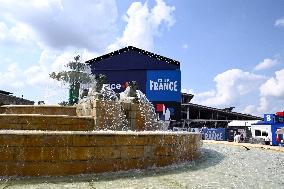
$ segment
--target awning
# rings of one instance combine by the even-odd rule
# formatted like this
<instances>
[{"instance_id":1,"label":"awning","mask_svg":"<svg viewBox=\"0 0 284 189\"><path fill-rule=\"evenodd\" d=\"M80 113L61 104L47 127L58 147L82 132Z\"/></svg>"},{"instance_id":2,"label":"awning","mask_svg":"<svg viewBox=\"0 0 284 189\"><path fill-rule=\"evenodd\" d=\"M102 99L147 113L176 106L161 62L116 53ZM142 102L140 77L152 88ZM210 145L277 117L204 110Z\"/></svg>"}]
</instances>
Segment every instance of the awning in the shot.
<instances>
[{"instance_id":1,"label":"awning","mask_svg":"<svg viewBox=\"0 0 284 189\"><path fill-rule=\"evenodd\" d=\"M277 131L276 130L276 134L284 134L284 128L281 129Z\"/></svg>"}]
</instances>

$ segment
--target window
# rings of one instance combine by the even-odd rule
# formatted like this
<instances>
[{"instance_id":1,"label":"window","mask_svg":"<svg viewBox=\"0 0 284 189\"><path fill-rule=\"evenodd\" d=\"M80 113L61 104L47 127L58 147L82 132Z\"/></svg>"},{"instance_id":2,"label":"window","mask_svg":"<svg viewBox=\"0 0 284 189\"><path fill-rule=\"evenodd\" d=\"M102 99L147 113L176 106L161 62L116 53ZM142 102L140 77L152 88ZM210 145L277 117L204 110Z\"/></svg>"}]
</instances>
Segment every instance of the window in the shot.
<instances>
[{"instance_id":1,"label":"window","mask_svg":"<svg viewBox=\"0 0 284 189\"><path fill-rule=\"evenodd\" d=\"M259 130L255 130L255 136L261 136L261 131Z\"/></svg>"},{"instance_id":2,"label":"window","mask_svg":"<svg viewBox=\"0 0 284 189\"><path fill-rule=\"evenodd\" d=\"M268 136L268 133L266 131L262 131L262 136Z\"/></svg>"}]
</instances>

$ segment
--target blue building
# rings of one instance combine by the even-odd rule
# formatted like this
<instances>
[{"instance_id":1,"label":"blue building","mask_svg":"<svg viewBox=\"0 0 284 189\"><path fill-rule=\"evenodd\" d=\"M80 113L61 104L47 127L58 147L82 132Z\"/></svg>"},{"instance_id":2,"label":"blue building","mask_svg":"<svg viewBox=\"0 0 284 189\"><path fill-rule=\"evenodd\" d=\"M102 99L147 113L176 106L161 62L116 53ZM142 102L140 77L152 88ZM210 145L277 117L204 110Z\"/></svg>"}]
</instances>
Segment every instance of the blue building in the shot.
<instances>
[{"instance_id":1,"label":"blue building","mask_svg":"<svg viewBox=\"0 0 284 189\"><path fill-rule=\"evenodd\" d=\"M253 138L265 138L267 135L271 140L271 144L274 146L280 145L278 144L283 142L284 139L283 134L276 134L276 130L277 131L281 129L284 128L284 117L273 114L264 114L264 120L263 122L261 121L257 123L252 125L252 134Z\"/></svg>"},{"instance_id":2,"label":"blue building","mask_svg":"<svg viewBox=\"0 0 284 189\"><path fill-rule=\"evenodd\" d=\"M180 64L178 61L155 54L132 46L129 46L99 57L86 61L86 63L90 64L93 74L102 74L107 76L107 83L111 89L112 89L116 92L123 92L130 82L135 80L138 84L139 88L155 106L156 111L162 120L166 111L170 113L170 120L181 120L181 77Z\"/></svg>"}]
</instances>

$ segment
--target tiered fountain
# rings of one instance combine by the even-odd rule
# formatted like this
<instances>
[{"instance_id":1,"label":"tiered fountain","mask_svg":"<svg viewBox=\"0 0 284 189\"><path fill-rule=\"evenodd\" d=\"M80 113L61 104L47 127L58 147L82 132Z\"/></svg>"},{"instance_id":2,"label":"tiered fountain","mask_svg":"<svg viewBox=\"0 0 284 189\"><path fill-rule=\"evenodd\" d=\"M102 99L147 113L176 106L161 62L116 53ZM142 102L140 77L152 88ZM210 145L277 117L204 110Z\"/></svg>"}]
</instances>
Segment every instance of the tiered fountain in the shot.
<instances>
[{"instance_id":1,"label":"tiered fountain","mask_svg":"<svg viewBox=\"0 0 284 189\"><path fill-rule=\"evenodd\" d=\"M127 88L125 92L120 94L120 98L112 91L105 87L100 93L90 91L87 97L80 100L76 106L69 107L57 106L47 106L43 105L35 106L17 106L13 105L3 106L0 109L0 175L5 176L57 176L95 173L146 168L154 166L165 166L171 164L195 159L199 156L200 148L202 144L200 134L185 132L179 132L161 131L166 126L161 122L157 120L152 105L140 91Z\"/></svg>"}]
</instances>

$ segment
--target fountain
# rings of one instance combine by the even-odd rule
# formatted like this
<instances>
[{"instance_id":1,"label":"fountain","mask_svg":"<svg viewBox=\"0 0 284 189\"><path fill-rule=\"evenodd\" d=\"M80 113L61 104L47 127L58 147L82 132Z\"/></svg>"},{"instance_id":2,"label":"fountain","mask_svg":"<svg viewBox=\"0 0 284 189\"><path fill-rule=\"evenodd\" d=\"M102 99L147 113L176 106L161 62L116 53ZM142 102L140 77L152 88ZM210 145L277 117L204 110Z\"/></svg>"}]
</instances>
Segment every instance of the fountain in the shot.
<instances>
[{"instance_id":1,"label":"fountain","mask_svg":"<svg viewBox=\"0 0 284 189\"><path fill-rule=\"evenodd\" d=\"M159 167L191 160L198 158L200 153L200 148L202 144L200 134L185 132L180 132L160 131L166 127L161 121L158 121L151 104L142 92L129 87L122 93L118 96L111 90L107 87L103 86L101 91L91 89L88 95L81 99L76 106L69 107L41 105L37 106L17 106L9 105L0 107L0 150L1 154L0 159L0 176L60 176L96 173L135 169L142 169L152 167Z\"/></svg>"}]
</instances>

